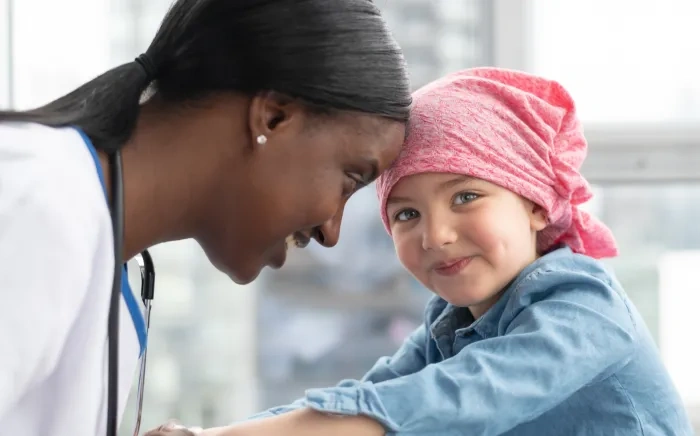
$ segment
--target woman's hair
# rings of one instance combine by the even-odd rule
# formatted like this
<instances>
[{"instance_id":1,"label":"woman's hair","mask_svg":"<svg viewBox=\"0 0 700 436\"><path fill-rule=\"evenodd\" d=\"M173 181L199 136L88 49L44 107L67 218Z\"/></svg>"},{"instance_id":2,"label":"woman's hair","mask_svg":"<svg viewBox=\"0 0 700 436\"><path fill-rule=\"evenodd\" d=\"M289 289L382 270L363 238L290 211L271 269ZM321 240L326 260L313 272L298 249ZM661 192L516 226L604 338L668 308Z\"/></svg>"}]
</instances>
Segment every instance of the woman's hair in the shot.
<instances>
[{"instance_id":1,"label":"woman's hair","mask_svg":"<svg viewBox=\"0 0 700 436\"><path fill-rule=\"evenodd\" d=\"M54 127L79 126L99 148L107 152L118 150L130 137L136 125L142 94L148 89L170 104L187 103L218 92L236 92L252 95L261 91L271 91L302 100L313 110L325 113L346 110L378 115L401 121L407 121L411 101L410 88L406 65L401 50L391 35L376 6L369 0L177 0L170 8L146 53L135 61L114 68L47 105L28 111L0 111L0 121L18 121L35 122Z\"/></svg>"}]
</instances>

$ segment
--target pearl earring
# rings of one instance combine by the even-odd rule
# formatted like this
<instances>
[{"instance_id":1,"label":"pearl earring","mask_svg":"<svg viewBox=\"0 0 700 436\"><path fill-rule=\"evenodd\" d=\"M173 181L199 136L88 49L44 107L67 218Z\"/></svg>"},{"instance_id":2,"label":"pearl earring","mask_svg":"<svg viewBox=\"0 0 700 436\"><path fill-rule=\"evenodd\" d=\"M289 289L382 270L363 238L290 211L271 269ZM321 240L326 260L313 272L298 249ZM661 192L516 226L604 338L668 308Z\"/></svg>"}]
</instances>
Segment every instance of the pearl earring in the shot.
<instances>
[{"instance_id":1,"label":"pearl earring","mask_svg":"<svg viewBox=\"0 0 700 436\"><path fill-rule=\"evenodd\" d=\"M256 140L259 145L264 145L267 141L267 137L264 135L261 135L257 136Z\"/></svg>"}]
</instances>

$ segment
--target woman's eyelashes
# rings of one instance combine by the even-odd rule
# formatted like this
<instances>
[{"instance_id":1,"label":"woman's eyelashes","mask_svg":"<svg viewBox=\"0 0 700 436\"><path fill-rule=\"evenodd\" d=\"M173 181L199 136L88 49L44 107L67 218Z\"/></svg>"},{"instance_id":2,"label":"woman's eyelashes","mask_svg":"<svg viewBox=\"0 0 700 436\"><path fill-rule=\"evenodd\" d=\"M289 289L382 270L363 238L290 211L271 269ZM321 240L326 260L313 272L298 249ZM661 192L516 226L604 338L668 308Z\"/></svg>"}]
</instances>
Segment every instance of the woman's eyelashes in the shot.
<instances>
[{"instance_id":1,"label":"woman's eyelashes","mask_svg":"<svg viewBox=\"0 0 700 436\"><path fill-rule=\"evenodd\" d=\"M345 175L345 181L343 187L343 196L348 197L355 193L358 190L365 186L366 184L361 175L350 173Z\"/></svg>"}]
</instances>

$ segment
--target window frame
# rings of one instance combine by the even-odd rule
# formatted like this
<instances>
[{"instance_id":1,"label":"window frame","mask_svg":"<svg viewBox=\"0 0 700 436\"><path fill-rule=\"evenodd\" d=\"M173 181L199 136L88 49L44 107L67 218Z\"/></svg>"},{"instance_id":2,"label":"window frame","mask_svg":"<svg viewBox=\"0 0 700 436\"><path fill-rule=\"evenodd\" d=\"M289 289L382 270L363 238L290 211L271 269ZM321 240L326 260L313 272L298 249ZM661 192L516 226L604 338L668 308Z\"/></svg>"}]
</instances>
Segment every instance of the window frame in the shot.
<instances>
[{"instance_id":1,"label":"window frame","mask_svg":"<svg viewBox=\"0 0 700 436\"><path fill-rule=\"evenodd\" d=\"M0 71L0 108L12 108L14 104L14 72L13 53L14 49L13 44L13 20L11 19L13 12L14 0L0 0L0 59L2 59Z\"/></svg>"},{"instance_id":2,"label":"window frame","mask_svg":"<svg viewBox=\"0 0 700 436\"><path fill-rule=\"evenodd\" d=\"M584 126L589 148L587 158L582 167L582 172L592 184L600 185L652 183L700 183L700 127L687 124L593 124ZM500 67L530 71L533 63L534 41L532 30L532 14L533 0L521 0L514 2L507 0L493 0L491 9L492 19L493 64Z\"/></svg>"}]
</instances>

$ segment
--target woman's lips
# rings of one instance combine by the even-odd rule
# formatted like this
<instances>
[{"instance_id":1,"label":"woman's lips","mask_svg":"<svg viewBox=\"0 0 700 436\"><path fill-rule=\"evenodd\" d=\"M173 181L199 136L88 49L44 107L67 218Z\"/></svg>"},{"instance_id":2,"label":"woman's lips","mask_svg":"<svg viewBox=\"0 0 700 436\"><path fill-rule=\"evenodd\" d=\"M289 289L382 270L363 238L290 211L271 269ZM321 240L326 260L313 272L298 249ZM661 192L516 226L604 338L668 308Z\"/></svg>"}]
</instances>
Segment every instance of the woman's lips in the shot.
<instances>
[{"instance_id":1,"label":"woman's lips","mask_svg":"<svg viewBox=\"0 0 700 436\"><path fill-rule=\"evenodd\" d=\"M269 265L274 269L279 269L285 264L287 256L288 245L285 240L282 244L278 244L271 257Z\"/></svg>"},{"instance_id":2,"label":"woman's lips","mask_svg":"<svg viewBox=\"0 0 700 436\"><path fill-rule=\"evenodd\" d=\"M287 252L291 247L304 248L311 242L311 238L303 232L296 232L286 237L284 241L276 247L271 257L269 265L274 269L278 269L282 267L286 261L287 256Z\"/></svg>"}]
</instances>

